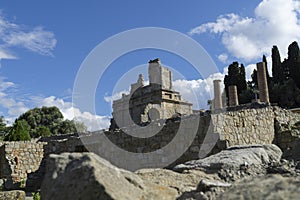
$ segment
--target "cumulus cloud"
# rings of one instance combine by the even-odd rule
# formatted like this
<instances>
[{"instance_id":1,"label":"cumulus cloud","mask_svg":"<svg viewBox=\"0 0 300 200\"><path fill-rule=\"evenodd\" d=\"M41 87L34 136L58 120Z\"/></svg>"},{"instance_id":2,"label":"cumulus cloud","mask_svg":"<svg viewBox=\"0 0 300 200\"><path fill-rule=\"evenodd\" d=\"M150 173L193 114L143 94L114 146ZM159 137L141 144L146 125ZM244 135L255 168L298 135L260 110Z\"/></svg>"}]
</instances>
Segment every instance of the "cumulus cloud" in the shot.
<instances>
[{"instance_id":1,"label":"cumulus cloud","mask_svg":"<svg viewBox=\"0 0 300 200\"><path fill-rule=\"evenodd\" d=\"M90 112L83 112L79 109L73 106L72 102L67 102L60 98L58 98L54 96L48 96L50 97L42 98L37 98L35 102L41 106L55 106L59 108L63 115L65 119L69 119L70 120L74 119L84 123L87 127L89 131L94 131L108 128L110 123L110 117L108 116L101 116L89 113Z\"/></svg>"},{"instance_id":2,"label":"cumulus cloud","mask_svg":"<svg viewBox=\"0 0 300 200\"><path fill-rule=\"evenodd\" d=\"M19 115L23 113L28 110L28 109L23 102L17 101L15 99L8 97L5 93L1 92L0 93L0 105L8 110L9 111L7 112L12 120L14 117Z\"/></svg>"},{"instance_id":3,"label":"cumulus cloud","mask_svg":"<svg viewBox=\"0 0 300 200\"><path fill-rule=\"evenodd\" d=\"M65 101L64 99L53 96L46 97L38 96L31 96L27 99L19 100L15 95L14 90L17 90L17 85L11 82L7 81L3 78L0 77L0 107L5 113L2 112L1 115L4 115L8 123L11 124L13 123L15 119L25 112L32 108L36 107L49 106L55 106L59 108L63 115L65 119L73 120L74 119L84 123L87 127L89 131L93 131L98 130L105 129L109 127L110 120L110 116L101 116L92 114L88 112L83 112L79 109L73 106L72 102Z\"/></svg>"},{"instance_id":4,"label":"cumulus cloud","mask_svg":"<svg viewBox=\"0 0 300 200\"><path fill-rule=\"evenodd\" d=\"M211 75L207 78L203 80L204 79L192 80L176 80L173 82L173 86L175 90L180 92L184 99L192 103L193 103L193 109L208 109L207 101L212 99L214 98L213 89L213 80L219 79L223 81L222 82L223 84L224 74L220 73L216 73ZM224 86L221 84L221 89L223 90Z\"/></svg>"},{"instance_id":5,"label":"cumulus cloud","mask_svg":"<svg viewBox=\"0 0 300 200\"><path fill-rule=\"evenodd\" d=\"M45 31L43 27L36 27L30 28L26 26L17 24L12 22L8 20L0 14L0 59L14 59L17 57L12 51L13 47L22 47L30 51L44 55L48 55L52 56L52 52L55 47L57 42L53 33L49 31Z\"/></svg>"},{"instance_id":6,"label":"cumulus cloud","mask_svg":"<svg viewBox=\"0 0 300 200\"><path fill-rule=\"evenodd\" d=\"M113 103L112 102L121 98L123 94L129 94L129 90L123 90L119 92L116 92L112 95L111 96L107 95L104 96L104 100L109 103Z\"/></svg>"},{"instance_id":7,"label":"cumulus cloud","mask_svg":"<svg viewBox=\"0 0 300 200\"><path fill-rule=\"evenodd\" d=\"M251 75L253 72L255 68L256 70L256 64L250 64L245 67L246 76L246 80L252 80Z\"/></svg>"},{"instance_id":8,"label":"cumulus cloud","mask_svg":"<svg viewBox=\"0 0 300 200\"><path fill-rule=\"evenodd\" d=\"M6 118L10 124L12 123L16 116L18 116L27 110L28 110L28 107L22 102L17 100L10 95L9 96L10 91L16 88L16 85L12 82L7 81L2 77L0 77L0 106L7 110L8 117Z\"/></svg>"},{"instance_id":9,"label":"cumulus cloud","mask_svg":"<svg viewBox=\"0 0 300 200\"><path fill-rule=\"evenodd\" d=\"M192 29L189 33L190 35L199 34L206 32L208 32L221 35L222 43L231 55L237 58L247 61L251 61L255 59L260 58L263 54L270 55L272 45L277 45L284 55L286 55L287 47L290 43L296 40L300 41L300 20L299 16L300 12L300 0L264 0L255 8L254 17L243 17L237 14L232 13L219 16L215 22L206 23Z\"/></svg>"},{"instance_id":10,"label":"cumulus cloud","mask_svg":"<svg viewBox=\"0 0 300 200\"><path fill-rule=\"evenodd\" d=\"M228 62L228 55L225 53L223 53L219 55L218 58L221 62L226 63Z\"/></svg>"}]
</instances>

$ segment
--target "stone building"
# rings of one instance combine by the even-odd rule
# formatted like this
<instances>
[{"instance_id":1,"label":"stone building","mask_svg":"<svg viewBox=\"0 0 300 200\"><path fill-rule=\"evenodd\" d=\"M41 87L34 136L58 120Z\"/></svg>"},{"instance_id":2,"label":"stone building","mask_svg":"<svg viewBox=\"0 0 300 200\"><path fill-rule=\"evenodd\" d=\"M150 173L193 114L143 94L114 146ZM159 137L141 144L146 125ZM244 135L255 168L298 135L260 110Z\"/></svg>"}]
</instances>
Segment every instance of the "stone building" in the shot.
<instances>
[{"instance_id":1,"label":"stone building","mask_svg":"<svg viewBox=\"0 0 300 200\"><path fill-rule=\"evenodd\" d=\"M140 74L137 82L131 85L130 94L123 94L121 99L113 101L113 120L118 127L122 127L129 126L133 124L140 124L148 122L152 120L162 119L166 119L174 117L174 116L189 115L193 113L192 108L192 104L182 99L182 97L178 92L174 91L172 84L172 72L167 68L162 66L159 59L149 61L148 73L149 77L149 85L144 85L144 80L143 75Z\"/></svg>"}]
</instances>

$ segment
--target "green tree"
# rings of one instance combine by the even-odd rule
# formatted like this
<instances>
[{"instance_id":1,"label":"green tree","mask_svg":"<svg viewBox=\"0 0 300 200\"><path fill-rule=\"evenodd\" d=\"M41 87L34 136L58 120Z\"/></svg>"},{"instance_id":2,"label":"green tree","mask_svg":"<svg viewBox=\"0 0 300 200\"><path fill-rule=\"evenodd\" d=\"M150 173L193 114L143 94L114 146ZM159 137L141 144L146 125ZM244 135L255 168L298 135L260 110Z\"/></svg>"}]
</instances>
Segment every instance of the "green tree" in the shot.
<instances>
[{"instance_id":1,"label":"green tree","mask_svg":"<svg viewBox=\"0 0 300 200\"><path fill-rule=\"evenodd\" d=\"M277 99L279 106L285 108L292 108L299 107L300 105L300 90L296 85L293 79L291 79L284 82L284 83L280 85L276 85L274 88L275 93L278 94Z\"/></svg>"},{"instance_id":2,"label":"green tree","mask_svg":"<svg viewBox=\"0 0 300 200\"><path fill-rule=\"evenodd\" d=\"M280 55L279 51L277 46L273 46L272 51L272 72L274 84L278 84L283 83L284 79L285 80L283 67L282 67Z\"/></svg>"},{"instance_id":3,"label":"green tree","mask_svg":"<svg viewBox=\"0 0 300 200\"><path fill-rule=\"evenodd\" d=\"M239 84L241 84L240 86L240 90L242 91L247 89L246 75L245 68L243 64L241 64L240 71Z\"/></svg>"},{"instance_id":4,"label":"green tree","mask_svg":"<svg viewBox=\"0 0 300 200\"><path fill-rule=\"evenodd\" d=\"M29 131L30 131L30 127L26 121L24 120L19 120L15 122L9 134L5 136L5 140L8 141L24 141L29 140L31 139Z\"/></svg>"},{"instance_id":5,"label":"green tree","mask_svg":"<svg viewBox=\"0 0 300 200\"><path fill-rule=\"evenodd\" d=\"M256 89L257 91L258 87L257 75L257 71L258 70L254 69L252 75L251 73L251 77L252 81L248 84L251 89Z\"/></svg>"},{"instance_id":6,"label":"green tree","mask_svg":"<svg viewBox=\"0 0 300 200\"><path fill-rule=\"evenodd\" d=\"M299 59L300 53L299 47L297 42L295 41L289 45L288 50L288 60L293 61L297 61Z\"/></svg>"},{"instance_id":7,"label":"green tree","mask_svg":"<svg viewBox=\"0 0 300 200\"><path fill-rule=\"evenodd\" d=\"M288 58L281 63L279 52L277 46L273 46L272 51L272 68L273 76L272 80L273 84L270 90L270 99L272 103L278 103L279 106L286 108L292 108L300 106L300 89L299 91L300 83L300 72L299 74L300 66L300 52L299 47L297 42L294 42L289 45L288 50Z\"/></svg>"},{"instance_id":8,"label":"green tree","mask_svg":"<svg viewBox=\"0 0 300 200\"><path fill-rule=\"evenodd\" d=\"M288 57L287 66L289 73L289 77L293 79L298 88L300 88L300 72L299 74L300 68L300 52L299 47L297 42L294 42L289 46L288 51Z\"/></svg>"},{"instance_id":9,"label":"green tree","mask_svg":"<svg viewBox=\"0 0 300 200\"><path fill-rule=\"evenodd\" d=\"M63 115L57 107L44 107L40 108L36 108L29 110L20 116L20 117L15 121L24 120L29 124L30 128L30 134L32 138L36 138L42 136L46 136L60 134L64 134L74 132L76 132L76 129L74 121L66 120L63 119Z\"/></svg>"},{"instance_id":10,"label":"green tree","mask_svg":"<svg viewBox=\"0 0 300 200\"><path fill-rule=\"evenodd\" d=\"M268 65L267 60L265 55L263 55L262 62L266 63L265 64L266 70L266 74L268 82L269 84L270 80L270 76L268 70Z\"/></svg>"},{"instance_id":11,"label":"green tree","mask_svg":"<svg viewBox=\"0 0 300 200\"><path fill-rule=\"evenodd\" d=\"M48 128L53 134L57 128L57 127L63 120L63 116L59 109L56 107L43 107L41 108L36 108L29 110L20 116L17 120L23 120L27 121L31 128L31 137L38 137L40 136L38 132L37 131L39 126L43 126Z\"/></svg>"},{"instance_id":12,"label":"green tree","mask_svg":"<svg viewBox=\"0 0 300 200\"><path fill-rule=\"evenodd\" d=\"M43 136L41 137L51 136L52 134L48 127L43 126L39 126L37 127L35 132L39 134L37 135L36 136L36 137Z\"/></svg>"},{"instance_id":13,"label":"green tree","mask_svg":"<svg viewBox=\"0 0 300 200\"><path fill-rule=\"evenodd\" d=\"M243 103L247 103L251 102L251 100L255 98L254 90L249 87L247 89L242 91L239 95L239 101Z\"/></svg>"},{"instance_id":14,"label":"green tree","mask_svg":"<svg viewBox=\"0 0 300 200\"><path fill-rule=\"evenodd\" d=\"M73 120L65 120L61 122L60 122L56 128L55 133L56 134L61 134L72 133L77 132L77 130L75 124Z\"/></svg>"},{"instance_id":15,"label":"green tree","mask_svg":"<svg viewBox=\"0 0 300 200\"><path fill-rule=\"evenodd\" d=\"M83 122L75 120L73 120L74 123L76 128L76 132L86 132L87 131L87 127Z\"/></svg>"},{"instance_id":16,"label":"green tree","mask_svg":"<svg viewBox=\"0 0 300 200\"><path fill-rule=\"evenodd\" d=\"M236 85L237 87L237 92L239 96L239 102L242 103L246 103L243 98L240 98L240 93L241 95L242 91L247 90L247 84L246 79L245 68L243 64L242 63L240 67L238 62L234 62L228 66L228 75L225 75L224 82L226 94L228 97L228 87L232 85Z\"/></svg>"},{"instance_id":17,"label":"green tree","mask_svg":"<svg viewBox=\"0 0 300 200\"><path fill-rule=\"evenodd\" d=\"M291 78L295 81L297 86L300 87L300 82L299 78L300 76L299 72L300 66L300 53L298 44L295 40L295 42L291 43L288 48L288 58L283 61L282 64L283 69L285 78L285 80L287 80Z\"/></svg>"}]
</instances>

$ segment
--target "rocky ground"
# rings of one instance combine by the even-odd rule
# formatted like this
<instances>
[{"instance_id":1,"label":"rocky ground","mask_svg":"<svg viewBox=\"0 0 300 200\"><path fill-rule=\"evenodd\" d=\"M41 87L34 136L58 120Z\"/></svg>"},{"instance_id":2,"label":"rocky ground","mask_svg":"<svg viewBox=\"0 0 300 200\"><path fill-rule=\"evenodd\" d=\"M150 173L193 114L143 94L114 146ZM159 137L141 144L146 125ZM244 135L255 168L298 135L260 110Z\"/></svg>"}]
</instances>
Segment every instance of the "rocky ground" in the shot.
<instances>
[{"instance_id":1,"label":"rocky ground","mask_svg":"<svg viewBox=\"0 0 300 200\"><path fill-rule=\"evenodd\" d=\"M142 169L135 172L131 172L115 167L107 161L92 153L65 153L58 155L51 155L47 161L47 172L41 188L41 197L46 200L69 199L75 200L78 199L129 199L133 200L138 199L227 199L299 199L300 195L300 162L289 161L282 159L282 152L276 145L253 145L251 146L238 146L232 147L219 153L203 159L195 160L175 166L172 170L166 169ZM14 199L23 199L24 193L15 193L22 198L11 198Z\"/></svg>"}]
</instances>

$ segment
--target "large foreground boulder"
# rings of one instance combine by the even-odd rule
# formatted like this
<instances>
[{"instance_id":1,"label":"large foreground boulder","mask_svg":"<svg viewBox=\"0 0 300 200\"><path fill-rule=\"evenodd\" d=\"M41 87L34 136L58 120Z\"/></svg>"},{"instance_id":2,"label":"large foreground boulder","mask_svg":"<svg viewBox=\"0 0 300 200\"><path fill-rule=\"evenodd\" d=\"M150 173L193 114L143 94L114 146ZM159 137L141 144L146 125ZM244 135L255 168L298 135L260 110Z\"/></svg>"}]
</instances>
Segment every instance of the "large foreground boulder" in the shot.
<instances>
[{"instance_id":1,"label":"large foreground boulder","mask_svg":"<svg viewBox=\"0 0 300 200\"><path fill-rule=\"evenodd\" d=\"M138 199L176 199L177 193L175 189L157 185L143 180L133 173L116 167L112 165L107 161L92 153L65 153L58 155L50 155L48 160L47 160L46 173L41 189L41 195L42 199L52 200L60 199L69 200L86 199L84 200L95 199L116 199L120 200L125 199L129 199L133 200Z\"/></svg>"},{"instance_id":2,"label":"large foreground boulder","mask_svg":"<svg viewBox=\"0 0 300 200\"><path fill-rule=\"evenodd\" d=\"M280 162L282 152L278 146L274 145L249 145L245 146L235 146L222 151L216 154L203 159L195 160L191 161L175 166L174 169L176 171L181 172L193 170L199 170L203 171L207 173L217 173L219 177L223 180L231 182L239 179L244 177L261 175L268 173L268 167Z\"/></svg>"},{"instance_id":3,"label":"large foreground boulder","mask_svg":"<svg viewBox=\"0 0 300 200\"><path fill-rule=\"evenodd\" d=\"M300 188L300 177L283 177L280 175L268 175L260 177L255 177L244 179L233 184L233 186L218 197L218 199L231 199L242 200L246 199L265 200L282 200L280 199L299 200Z\"/></svg>"},{"instance_id":4,"label":"large foreground boulder","mask_svg":"<svg viewBox=\"0 0 300 200\"><path fill-rule=\"evenodd\" d=\"M273 162L279 162L282 154L282 151L275 145L272 144L268 145L258 145L238 146L234 146L220 152L216 154L203 159L195 160L187 162L183 164L178 165L174 167L174 171L180 171L192 169L202 169L209 172L216 172L219 170L226 168L232 168L237 169L242 167L246 167L252 165L258 167L264 166Z\"/></svg>"}]
</instances>

